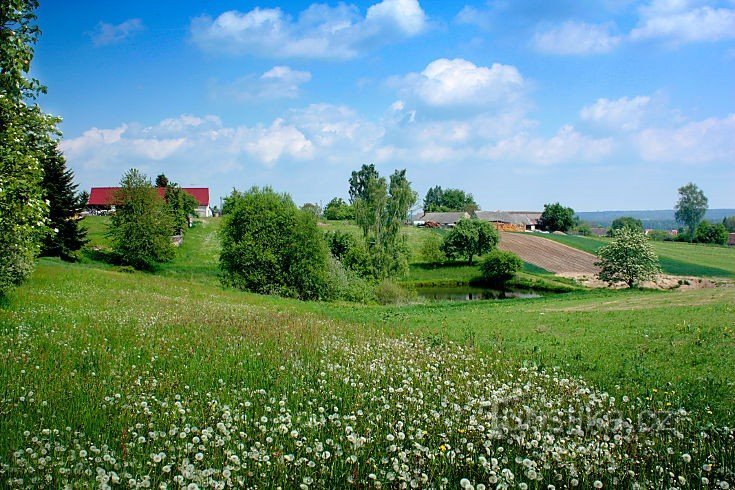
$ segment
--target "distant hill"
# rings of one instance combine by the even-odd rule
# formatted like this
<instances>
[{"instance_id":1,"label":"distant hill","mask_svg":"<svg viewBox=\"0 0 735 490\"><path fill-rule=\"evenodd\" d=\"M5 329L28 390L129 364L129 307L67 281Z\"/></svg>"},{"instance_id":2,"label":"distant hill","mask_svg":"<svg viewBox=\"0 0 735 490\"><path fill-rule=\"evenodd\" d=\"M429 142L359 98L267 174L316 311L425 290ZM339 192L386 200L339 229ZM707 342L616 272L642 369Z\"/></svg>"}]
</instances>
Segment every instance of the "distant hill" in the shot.
<instances>
[{"instance_id":1,"label":"distant hill","mask_svg":"<svg viewBox=\"0 0 735 490\"><path fill-rule=\"evenodd\" d=\"M679 228L674 218L675 210L636 210L634 211L613 211L579 212L576 214L580 220L588 222L594 226L609 227L614 219L623 216L630 216L639 219L643 222L644 228L669 230ZM705 215L705 219L714 222L721 222L725 216L735 216L735 209L708 209Z\"/></svg>"}]
</instances>

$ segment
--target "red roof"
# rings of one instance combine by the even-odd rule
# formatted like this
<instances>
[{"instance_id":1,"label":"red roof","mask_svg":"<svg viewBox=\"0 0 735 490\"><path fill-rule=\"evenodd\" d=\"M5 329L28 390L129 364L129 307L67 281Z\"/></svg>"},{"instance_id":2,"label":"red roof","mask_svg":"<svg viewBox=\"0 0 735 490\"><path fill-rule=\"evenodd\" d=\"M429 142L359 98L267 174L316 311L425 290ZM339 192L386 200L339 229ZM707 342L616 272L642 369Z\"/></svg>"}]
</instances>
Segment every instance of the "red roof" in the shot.
<instances>
[{"instance_id":1,"label":"red roof","mask_svg":"<svg viewBox=\"0 0 735 490\"><path fill-rule=\"evenodd\" d=\"M99 206L109 206L114 204L114 195L121 187L93 187L91 190L88 205ZM209 188L183 188L183 190L198 200L200 206L209 206ZM159 195L163 197L165 193L165 188L159 187L157 190Z\"/></svg>"}]
</instances>

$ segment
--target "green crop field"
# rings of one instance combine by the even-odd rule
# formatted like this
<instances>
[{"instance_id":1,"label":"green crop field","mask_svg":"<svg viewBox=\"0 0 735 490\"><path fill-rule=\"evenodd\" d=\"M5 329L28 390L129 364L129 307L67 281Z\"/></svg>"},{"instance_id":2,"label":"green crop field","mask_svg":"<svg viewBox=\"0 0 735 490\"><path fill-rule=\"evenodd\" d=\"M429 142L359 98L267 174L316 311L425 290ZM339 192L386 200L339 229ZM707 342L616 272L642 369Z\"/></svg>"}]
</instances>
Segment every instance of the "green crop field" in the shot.
<instances>
[{"instance_id":1,"label":"green crop field","mask_svg":"<svg viewBox=\"0 0 735 490\"><path fill-rule=\"evenodd\" d=\"M735 362L735 287L690 291L578 291L528 300L423 303L395 306L302 302L223 289L217 282L218 220L205 220L190 230L174 261L149 274L95 262L94 255L75 265L44 258L30 280L12 292L0 306L0 486L13 488L81 486L155 488L167 483L179 488L242 486L257 488L335 488L350 485L361 488L486 488L500 484L529 488L566 487L679 487L735 484L735 387L731 369ZM412 263L412 280L429 275L471 277L469 266L429 268ZM554 280L545 271L528 268L524 274L536 280ZM409 241L418 241L426 230L410 229ZM104 226L89 220L96 241Z\"/></svg>"}]
</instances>

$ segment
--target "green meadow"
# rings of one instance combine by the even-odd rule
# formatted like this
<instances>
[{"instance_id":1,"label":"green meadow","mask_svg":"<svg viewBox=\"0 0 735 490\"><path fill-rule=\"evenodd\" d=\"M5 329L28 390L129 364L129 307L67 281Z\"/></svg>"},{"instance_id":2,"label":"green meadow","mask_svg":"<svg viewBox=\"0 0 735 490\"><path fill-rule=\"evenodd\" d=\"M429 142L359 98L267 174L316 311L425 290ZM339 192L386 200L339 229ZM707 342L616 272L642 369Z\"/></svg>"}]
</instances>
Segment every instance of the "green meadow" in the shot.
<instances>
[{"instance_id":1,"label":"green meadow","mask_svg":"<svg viewBox=\"0 0 735 490\"><path fill-rule=\"evenodd\" d=\"M43 258L29 281L13 291L0 308L0 486L12 488L82 486L174 487L333 488L348 483L361 488L484 488L506 485L523 488L618 486L654 488L688 485L695 487L735 483L735 432L725 428L735 426L735 286L681 292L580 290L533 299L465 302L421 302L392 306L304 302L223 289L217 280L218 219L200 221L189 231L174 261L149 274L98 262L94 253L88 252L78 264ZM666 256L690 266L734 271L726 249L665 243ZM427 265L414 258L406 284L472 279L476 267ZM104 247L104 217L87 220L93 247ZM557 281L550 273L528 265L522 274L530 281ZM427 230L406 229L413 249Z\"/></svg>"}]
</instances>

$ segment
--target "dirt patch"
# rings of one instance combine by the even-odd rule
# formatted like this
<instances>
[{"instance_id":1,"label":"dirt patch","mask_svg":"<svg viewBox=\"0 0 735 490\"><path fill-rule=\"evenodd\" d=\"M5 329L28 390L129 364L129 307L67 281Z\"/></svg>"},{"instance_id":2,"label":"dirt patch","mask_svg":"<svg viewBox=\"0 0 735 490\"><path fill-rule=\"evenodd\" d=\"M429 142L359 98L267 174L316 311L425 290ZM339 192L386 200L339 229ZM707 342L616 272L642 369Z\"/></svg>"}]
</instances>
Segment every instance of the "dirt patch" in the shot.
<instances>
[{"instance_id":1,"label":"dirt patch","mask_svg":"<svg viewBox=\"0 0 735 490\"><path fill-rule=\"evenodd\" d=\"M670 290L676 289L684 291L686 290L715 288L718 284L716 281L705 278L689 276L678 276L660 274L654 280L642 282L639 287L651 289ZM605 282L598 279L595 274L573 273L560 273L561 276L573 279L581 285L591 288L609 288L620 289L628 287L627 284L621 282L610 286Z\"/></svg>"},{"instance_id":2,"label":"dirt patch","mask_svg":"<svg viewBox=\"0 0 735 490\"><path fill-rule=\"evenodd\" d=\"M513 252L526 262L533 264L546 270L560 275L573 274L585 274L593 277L600 269L593 264L598 260L595 256L591 254L548 239L529 234L500 232L499 249Z\"/></svg>"}]
</instances>

